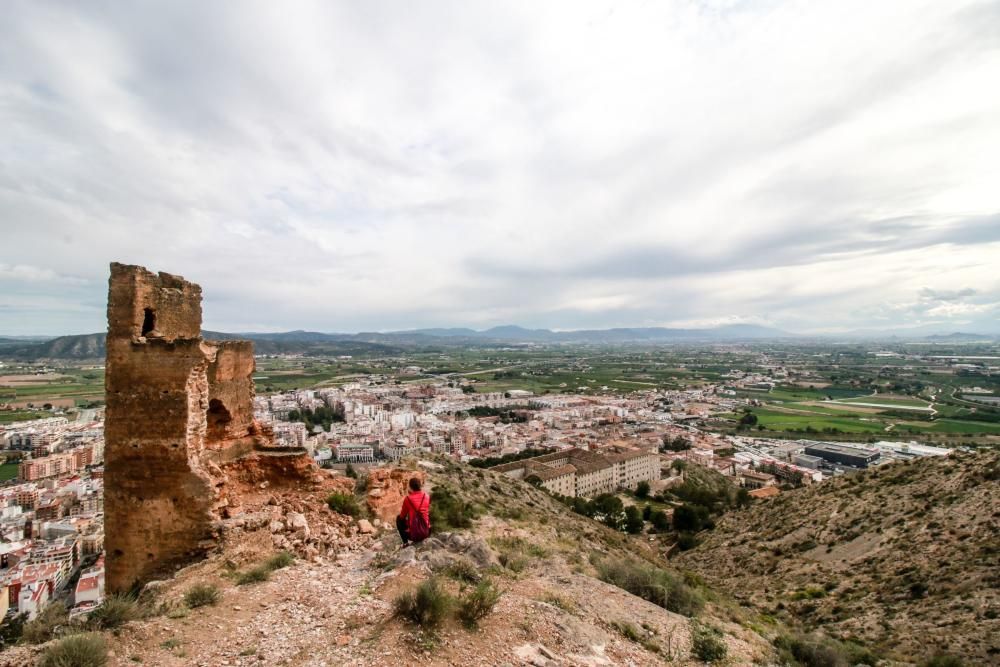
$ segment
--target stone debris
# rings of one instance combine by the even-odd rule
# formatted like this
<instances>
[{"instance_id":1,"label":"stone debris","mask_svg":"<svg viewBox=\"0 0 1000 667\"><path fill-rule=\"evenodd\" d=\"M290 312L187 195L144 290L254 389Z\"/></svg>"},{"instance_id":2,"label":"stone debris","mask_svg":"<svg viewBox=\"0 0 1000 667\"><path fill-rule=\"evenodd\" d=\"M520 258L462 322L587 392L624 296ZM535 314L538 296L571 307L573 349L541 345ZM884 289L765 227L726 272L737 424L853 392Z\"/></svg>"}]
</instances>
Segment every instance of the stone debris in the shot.
<instances>
[{"instance_id":1,"label":"stone debris","mask_svg":"<svg viewBox=\"0 0 1000 667\"><path fill-rule=\"evenodd\" d=\"M566 664L561 657L551 651L541 644L530 644L530 643L515 648L514 653L517 658L527 664L536 667L549 667Z\"/></svg>"}]
</instances>

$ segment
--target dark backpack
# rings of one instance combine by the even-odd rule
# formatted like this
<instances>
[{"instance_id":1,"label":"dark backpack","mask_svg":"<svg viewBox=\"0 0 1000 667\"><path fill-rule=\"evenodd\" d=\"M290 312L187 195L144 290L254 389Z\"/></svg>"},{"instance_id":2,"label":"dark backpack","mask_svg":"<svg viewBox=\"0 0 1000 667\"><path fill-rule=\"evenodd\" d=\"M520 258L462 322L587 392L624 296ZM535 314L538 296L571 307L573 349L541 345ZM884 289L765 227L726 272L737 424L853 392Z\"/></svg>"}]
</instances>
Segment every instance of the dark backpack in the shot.
<instances>
[{"instance_id":1,"label":"dark backpack","mask_svg":"<svg viewBox=\"0 0 1000 667\"><path fill-rule=\"evenodd\" d=\"M421 503L421 508L414 507L410 501L411 510L409 518L408 534L411 541L418 542L427 538L430 533L430 526L428 521L424 516L421 509L426 504L429 509L429 497L425 492L423 501Z\"/></svg>"}]
</instances>

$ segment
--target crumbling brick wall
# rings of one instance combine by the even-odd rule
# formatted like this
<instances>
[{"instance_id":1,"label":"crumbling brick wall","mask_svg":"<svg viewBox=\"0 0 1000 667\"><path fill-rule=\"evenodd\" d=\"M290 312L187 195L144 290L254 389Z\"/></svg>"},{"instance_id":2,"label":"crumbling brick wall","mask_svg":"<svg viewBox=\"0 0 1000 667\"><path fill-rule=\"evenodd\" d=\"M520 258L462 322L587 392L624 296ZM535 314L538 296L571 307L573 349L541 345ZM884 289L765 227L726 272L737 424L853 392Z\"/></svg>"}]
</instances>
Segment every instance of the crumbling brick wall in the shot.
<instances>
[{"instance_id":1,"label":"crumbling brick wall","mask_svg":"<svg viewBox=\"0 0 1000 667\"><path fill-rule=\"evenodd\" d=\"M209 342L201 339L201 288L179 277L164 273L155 274L141 267L113 263L109 284L106 386L105 500L107 584L110 591L120 591L168 573L213 545L213 525L226 477L218 466L250 454L256 446L273 444L253 421L253 347L250 341Z\"/></svg>"}]
</instances>

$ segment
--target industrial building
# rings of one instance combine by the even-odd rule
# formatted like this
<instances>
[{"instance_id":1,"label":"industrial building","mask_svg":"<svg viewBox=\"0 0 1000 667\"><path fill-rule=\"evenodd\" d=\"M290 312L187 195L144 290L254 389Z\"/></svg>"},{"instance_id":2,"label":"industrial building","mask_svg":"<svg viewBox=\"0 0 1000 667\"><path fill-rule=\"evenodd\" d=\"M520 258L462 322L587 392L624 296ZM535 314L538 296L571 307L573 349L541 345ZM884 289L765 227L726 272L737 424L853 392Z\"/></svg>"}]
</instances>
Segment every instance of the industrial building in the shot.
<instances>
[{"instance_id":1,"label":"industrial building","mask_svg":"<svg viewBox=\"0 0 1000 667\"><path fill-rule=\"evenodd\" d=\"M871 450L831 443L816 443L805 446L805 455L814 456L822 459L828 463L833 463L858 468L865 468L880 457L880 452Z\"/></svg>"}]
</instances>

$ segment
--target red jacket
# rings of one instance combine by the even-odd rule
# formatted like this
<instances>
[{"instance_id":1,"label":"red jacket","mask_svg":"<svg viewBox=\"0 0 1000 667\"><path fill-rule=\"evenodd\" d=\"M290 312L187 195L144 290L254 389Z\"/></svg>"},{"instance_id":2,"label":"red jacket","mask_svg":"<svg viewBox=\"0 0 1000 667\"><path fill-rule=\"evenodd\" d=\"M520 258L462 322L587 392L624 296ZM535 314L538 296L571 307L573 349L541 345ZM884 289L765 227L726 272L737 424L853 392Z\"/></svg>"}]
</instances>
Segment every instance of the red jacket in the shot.
<instances>
[{"instance_id":1,"label":"red jacket","mask_svg":"<svg viewBox=\"0 0 1000 667\"><path fill-rule=\"evenodd\" d=\"M411 513L416 512L420 512L424 517L427 522L428 526L430 525L429 516L430 496L422 491L409 492L409 494L403 501L399 517L409 520Z\"/></svg>"}]
</instances>

